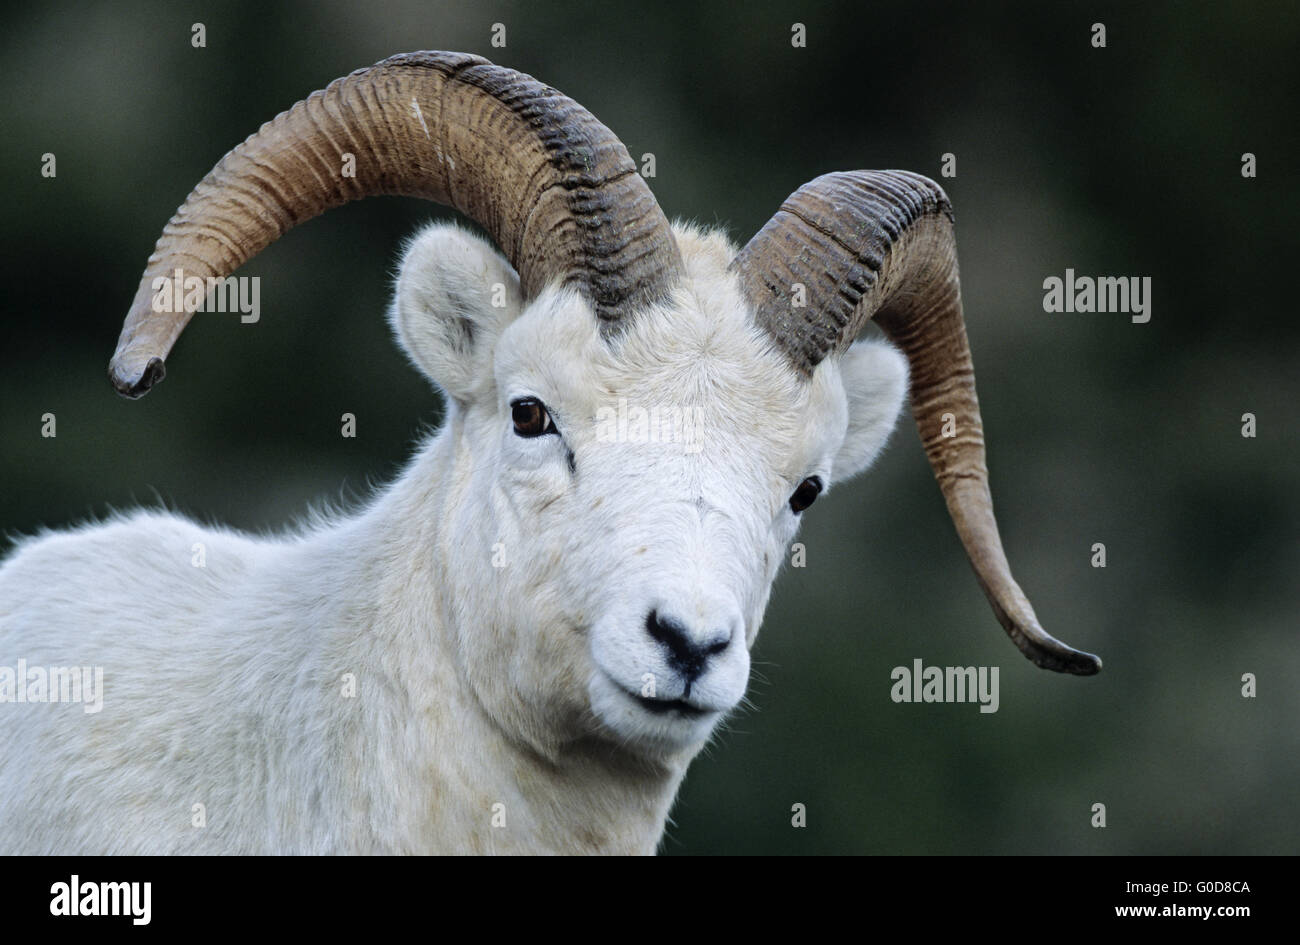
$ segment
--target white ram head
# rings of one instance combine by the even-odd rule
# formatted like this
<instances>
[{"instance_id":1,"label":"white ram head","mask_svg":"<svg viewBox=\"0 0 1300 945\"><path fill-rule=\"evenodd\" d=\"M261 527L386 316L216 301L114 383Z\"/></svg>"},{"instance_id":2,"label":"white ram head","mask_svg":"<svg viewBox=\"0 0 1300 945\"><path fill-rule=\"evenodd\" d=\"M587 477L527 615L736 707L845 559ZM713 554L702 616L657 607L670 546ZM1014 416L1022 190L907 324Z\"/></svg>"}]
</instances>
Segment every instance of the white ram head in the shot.
<instances>
[{"instance_id":1,"label":"white ram head","mask_svg":"<svg viewBox=\"0 0 1300 945\"><path fill-rule=\"evenodd\" d=\"M426 52L395 57L339 80L285 112L223 158L172 217L148 265L109 372L120 393L138 397L161 378L164 359L192 313L153 311L154 281L174 275L223 278L297 222L371 193L417 195L451 205L481 224L504 253L453 227L431 227L407 247L391 318L412 360L448 395L449 476L423 514L441 516L446 547L428 551L445 571L445 618L459 637L463 676L496 718L539 748L596 731L649 754L696 747L745 692L751 647L776 573L804 509L825 486L867 468L890 433L908 382L918 428L956 527L994 611L1022 652L1045 668L1088 675L1101 664L1044 633L1006 565L989 498L979 411L961 309L949 203L936 183L904 171L827 174L798 190L738 254L721 236L670 227L621 143L579 105L529 77L463 54ZM897 346L854 340L873 317ZM356 176L340 173L352 153Z\"/></svg>"}]
</instances>

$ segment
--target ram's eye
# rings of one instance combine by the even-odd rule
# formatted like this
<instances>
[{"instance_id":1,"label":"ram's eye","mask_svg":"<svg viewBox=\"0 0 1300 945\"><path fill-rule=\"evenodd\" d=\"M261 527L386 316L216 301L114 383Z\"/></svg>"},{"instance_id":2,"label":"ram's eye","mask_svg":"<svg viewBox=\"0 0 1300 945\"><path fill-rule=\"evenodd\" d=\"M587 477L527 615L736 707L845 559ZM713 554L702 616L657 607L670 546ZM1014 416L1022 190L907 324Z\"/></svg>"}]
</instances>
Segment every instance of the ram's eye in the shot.
<instances>
[{"instance_id":1,"label":"ram's eye","mask_svg":"<svg viewBox=\"0 0 1300 945\"><path fill-rule=\"evenodd\" d=\"M532 438L547 434L554 434L558 433L544 405L536 398L521 398L511 403L513 421L515 433L521 437Z\"/></svg>"},{"instance_id":2,"label":"ram's eye","mask_svg":"<svg viewBox=\"0 0 1300 945\"><path fill-rule=\"evenodd\" d=\"M789 500L789 504L793 512L797 514L809 507L816 499L823 489L823 482L818 476L812 476L803 480L791 496Z\"/></svg>"}]
</instances>

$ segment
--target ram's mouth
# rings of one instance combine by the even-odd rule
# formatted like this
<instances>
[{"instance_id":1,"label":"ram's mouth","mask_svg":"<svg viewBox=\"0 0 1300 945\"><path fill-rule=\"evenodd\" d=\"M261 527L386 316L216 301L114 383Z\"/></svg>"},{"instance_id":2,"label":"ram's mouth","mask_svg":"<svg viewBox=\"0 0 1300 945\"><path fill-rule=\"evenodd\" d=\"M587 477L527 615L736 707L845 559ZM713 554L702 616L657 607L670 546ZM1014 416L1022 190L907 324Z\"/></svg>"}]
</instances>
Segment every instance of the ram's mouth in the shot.
<instances>
[{"instance_id":1,"label":"ram's mouth","mask_svg":"<svg viewBox=\"0 0 1300 945\"><path fill-rule=\"evenodd\" d=\"M725 710L705 705L701 705L686 698L660 698L643 696L633 688L619 682L612 674L601 670L598 677L606 691L619 701L626 700L645 713L662 719L664 724L675 727L687 723L693 728L699 724L710 722L720 716ZM620 715L627 711L621 706Z\"/></svg>"},{"instance_id":2,"label":"ram's mouth","mask_svg":"<svg viewBox=\"0 0 1300 945\"><path fill-rule=\"evenodd\" d=\"M670 700L644 697L631 692L627 693L643 708L654 714L662 714L677 713L690 718L697 718L711 714L711 710L706 709L695 706L682 699Z\"/></svg>"}]
</instances>

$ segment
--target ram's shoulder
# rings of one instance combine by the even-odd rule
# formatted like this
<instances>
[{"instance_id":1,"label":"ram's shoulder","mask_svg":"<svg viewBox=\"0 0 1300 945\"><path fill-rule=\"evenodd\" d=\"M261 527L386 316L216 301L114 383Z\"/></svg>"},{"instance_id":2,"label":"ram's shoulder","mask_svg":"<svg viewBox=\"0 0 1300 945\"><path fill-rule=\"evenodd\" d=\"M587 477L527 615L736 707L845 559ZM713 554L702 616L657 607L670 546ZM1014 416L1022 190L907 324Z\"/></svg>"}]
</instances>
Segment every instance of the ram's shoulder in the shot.
<instances>
[{"instance_id":1,"label":"ram's shoulder","mask_svg":"<svg viewBox=\"0 0 1300 945\"><path fill-rule=\"evenodd\" d=\"M118 570L124 561L130 561L132 570L154 567L165 569L169 566L204 567L214 549L243 558L256 553L259 543L257 539L223 528L203 525L175 513L156 510L136 510L58 530L43 530L18 538L0 563L0 575L12 576L55 567L62 578L81 570L109 574Z\"/></svg>"}]
</instances>

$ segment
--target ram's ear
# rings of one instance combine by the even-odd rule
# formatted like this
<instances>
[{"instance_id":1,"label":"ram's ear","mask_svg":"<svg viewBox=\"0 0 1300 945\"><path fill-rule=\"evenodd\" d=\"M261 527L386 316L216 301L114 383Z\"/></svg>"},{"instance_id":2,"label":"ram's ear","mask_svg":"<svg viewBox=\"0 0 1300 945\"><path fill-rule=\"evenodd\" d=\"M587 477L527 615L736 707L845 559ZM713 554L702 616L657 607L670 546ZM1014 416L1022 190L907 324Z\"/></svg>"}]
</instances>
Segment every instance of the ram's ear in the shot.
<instances>
[{"instance_id":1,"label":"ram's ear","mask_svg":"<svg viewBox=\"0 0 1300 945\"><path fill-rule=\"evenodd\" d=\"M502 255L487 241L452 224L432 224L415 235L405 247L388 316L399 342L419 369L457 401L467 402L492 381L492 351L501 332L520 312L523 305L518 276Z\"/></svg>"},{"instance_id":2,"label":"ram's ear","mask_svg":"<svg viewBox=\"0 0 1300 945\"><path fill-rule=\"evenodd\" d=\"M861 340L852 345L839 359L840 372L848 401L848 425L845 440L833 463L832 478L843 480L866 470L879 455L894 428L906 395L909 373L906 357L889 343L875 340Z\"/></svg>"}]
</instances>

